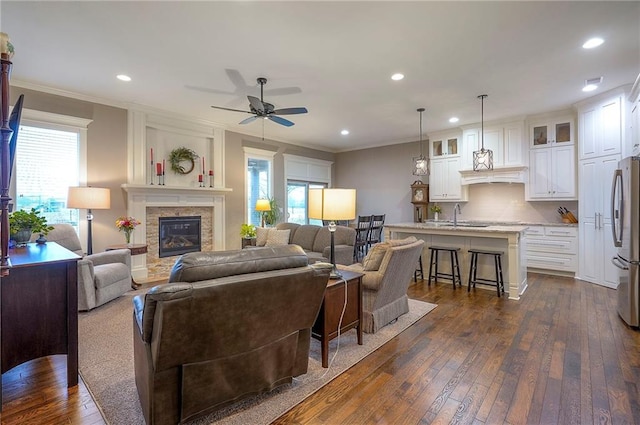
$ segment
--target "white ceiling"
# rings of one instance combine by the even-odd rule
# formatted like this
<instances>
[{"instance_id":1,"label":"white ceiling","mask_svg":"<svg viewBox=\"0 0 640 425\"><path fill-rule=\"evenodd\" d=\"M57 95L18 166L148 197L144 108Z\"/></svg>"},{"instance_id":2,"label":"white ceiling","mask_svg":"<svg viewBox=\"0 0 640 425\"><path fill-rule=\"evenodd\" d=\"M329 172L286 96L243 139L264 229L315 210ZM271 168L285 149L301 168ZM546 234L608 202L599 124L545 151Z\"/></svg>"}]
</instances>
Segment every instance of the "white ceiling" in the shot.
<instances>
[{"instance_id":1,"label":"white ceiling","mask_svg":"<svg viewBox=\"0 0 640 425\"><path fill-rule=\"evenodd\" d=\"M484 105L485 121L563 109L600 92L634 82L640 70L640 2L393 2L233 1L229 2L109 1L96 2L0 1L0 24L16 47L12 77L13 85L41 89L55 89L124 106L133 103L213 121L235 131L288 142L336 152L419 140L419 107L425 107L423 134L452 127L447 118L458 115L461 125L480 122L480 94L489 94ZM212 105L248 110L247 94L260 97L256 77L266 76L265 99L277 108L307 106L309 114L284 116L297 124L289 128L262 119L243 126L236 124L249 115L213 109ZM584 80L602 75L604 80L598 92L582 93ZM606 40L598 49L585 50L580 46L587 38L598 35ZM295 94L268 94L268 89L299 88ZM404 72L407 78L396 83L389 78L393 72ZM123 72L134 79L124 84L114 77ZM349 128L350 136L339 135L342 128Z\"/></svg>"}]
</instances>

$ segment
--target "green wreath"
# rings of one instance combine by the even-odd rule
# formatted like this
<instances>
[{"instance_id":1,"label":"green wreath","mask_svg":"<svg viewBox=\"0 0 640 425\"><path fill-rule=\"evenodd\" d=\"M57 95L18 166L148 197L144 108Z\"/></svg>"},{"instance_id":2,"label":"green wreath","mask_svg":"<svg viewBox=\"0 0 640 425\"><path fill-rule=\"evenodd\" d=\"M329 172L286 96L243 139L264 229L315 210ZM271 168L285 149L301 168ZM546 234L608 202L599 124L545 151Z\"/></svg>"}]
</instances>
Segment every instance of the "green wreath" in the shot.
<instances>
[{"instance_id":1,"label":"green wreath","mask_svg":"<svg viewBox=\"0 0 640 425\"><path fill-rule=\"evenodd\" d=\"M171 170L178 174L188 174L194 170L195 164L195 160L200 157L192 150L185 147L180 147L175 149L170 152L169 160L171 168ZM188 169L181 163L187 163Z\"/></svg>"}]
</instances>

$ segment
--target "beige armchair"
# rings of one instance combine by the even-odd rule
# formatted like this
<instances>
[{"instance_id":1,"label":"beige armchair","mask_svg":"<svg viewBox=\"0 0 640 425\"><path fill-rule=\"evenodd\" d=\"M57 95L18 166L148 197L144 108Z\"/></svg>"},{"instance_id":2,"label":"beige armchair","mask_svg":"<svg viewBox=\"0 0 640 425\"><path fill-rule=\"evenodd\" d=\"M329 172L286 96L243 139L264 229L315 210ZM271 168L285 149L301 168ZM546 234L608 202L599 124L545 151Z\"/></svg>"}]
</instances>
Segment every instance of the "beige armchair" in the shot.
<instances>
[{"instance_id":1,"label":"beige armchair","mask_svg":"<svg viewBox=\"0 0 640 425\"><path fill-rule=\"evenodd\" d=\"M47 241L55 242L69 250L83 257L78 263L78 310L87 311L114 299L131 289L131 255L130 250L126 249L113 250L84 256L80 241L74 228L68 224L53 224L54 229L47 234Z\"/></svg>"},{"instance_id":2,"label":"beige armchair","mask_svg":"<svg viewBox=\"0 0 640 425\"><path fill-rule=\"evenodd\" d=\"M363 290L363 331L369 333L373 333L409 311L408 303L407 290L412 278L424 245L424 241L411 237L401 240L391 240L374 245L361 264L357 263L349 266L338 266L339 269L351 270L365 274L362 280Z\"/></svg>"}]
</instances>

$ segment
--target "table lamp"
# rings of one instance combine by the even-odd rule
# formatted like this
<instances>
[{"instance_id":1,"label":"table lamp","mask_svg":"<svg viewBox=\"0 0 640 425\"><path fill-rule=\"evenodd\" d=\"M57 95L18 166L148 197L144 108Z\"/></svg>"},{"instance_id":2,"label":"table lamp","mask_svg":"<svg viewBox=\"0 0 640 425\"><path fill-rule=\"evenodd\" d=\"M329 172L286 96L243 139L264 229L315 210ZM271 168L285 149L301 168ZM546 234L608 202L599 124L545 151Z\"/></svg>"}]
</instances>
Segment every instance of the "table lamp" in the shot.
<instances>
[{"instance_id":1,"label":"table lamp","mask_svg":"<svg viewBox=\"0 0 640 425\"><path fill-rule=\"evenodd\" d=\"M88 224L87 241L87 254L92 254L92 219L93 221L92 209L110 209L110 189L106 188L88 187L69 187L67 201L67 208L87 209L87 220Z\"/></svg>"},{"instance_id":2,"label":"table lamp","mask_svg":"<svg viewBox=\"0 0 640 425\"><path fill-rule=\"evenodd\" d=\"M265 213L269 211L271 211L271 205L269 200L267 199L258 199L256 202L255 210L260 212L261 214L261 227L265 227Z\"/></svg>"},{"instance_id":3,"label":"table lamp","mask_svg":"<svg viewBox=\"0 0 640 425\"><path fill-rule=\"evenodd\" d=\"M328 228L331 236L331 242L330 259L333 266L331 274L331 278L342 278L341 274L337 270L335 262L335 242L336 220L354 220L356 213L356 189L325 188L323 189L310 189L308 206L309 208L309 218L330 221Z\"/></svg>"}]
</instances>

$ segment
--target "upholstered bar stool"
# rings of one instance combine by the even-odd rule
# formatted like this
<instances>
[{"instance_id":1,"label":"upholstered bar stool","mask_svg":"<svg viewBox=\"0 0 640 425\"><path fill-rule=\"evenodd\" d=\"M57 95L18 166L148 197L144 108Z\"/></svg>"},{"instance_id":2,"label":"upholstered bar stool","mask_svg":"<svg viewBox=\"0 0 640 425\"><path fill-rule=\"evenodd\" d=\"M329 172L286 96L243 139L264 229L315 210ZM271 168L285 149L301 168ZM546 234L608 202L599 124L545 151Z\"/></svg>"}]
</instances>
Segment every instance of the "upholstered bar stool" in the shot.
<instances>
[{"instance_id":1,"label":"upholstered bar stool","mask_svg":"<svg viewBox=\"0 0 640 425\"><path fill-rule=\"evenodd\" d=\"M470 292L471 284L475 288L476 283L481 283L493 286L496 286L498 298L504 293L504 282L502 270L502 265L501 258L504 252L500 251L474 250L473 249L468 251L471 255L469 276L468 283L468 292ZM495 280L482 278L477 278L478 256L483 255L493 256L495 268Z\"/></svg>"},{"instance_id":2,"label":"upholstered bar stool","mask_svg":"<svg viewBox=\"0 0 640 425\"><path fill-rule=\"evenodd\" d=\"M445 247L432 246L428 248L431 250L429 272L428 284L430 286L432 277L436 283L438 278L450 279L452 282L455 290L456 282L462 287L461 277L459 268L458 253L461 248ZM448 252L450 256L451 268L451 273L438 272L438 255L440 251Z\"/></svg>"}]
</instances>

